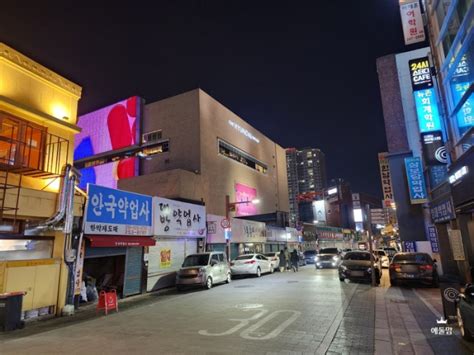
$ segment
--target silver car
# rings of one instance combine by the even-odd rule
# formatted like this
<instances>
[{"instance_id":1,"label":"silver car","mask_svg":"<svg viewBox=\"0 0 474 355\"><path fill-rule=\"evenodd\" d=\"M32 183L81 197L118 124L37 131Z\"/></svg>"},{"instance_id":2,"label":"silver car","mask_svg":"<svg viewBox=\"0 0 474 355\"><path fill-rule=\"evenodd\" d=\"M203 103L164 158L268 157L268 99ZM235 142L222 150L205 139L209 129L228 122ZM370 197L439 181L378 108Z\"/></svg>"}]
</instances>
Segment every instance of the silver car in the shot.
<instances>
[{"instance_id":1,"label":"silver car","mask_svg":"<svg viewBox=\"0 0 474 355\"><path fill-rule=\"evenodd\" d=\"M176 286L179 291L186 287L199 286L209 289L215 284L223 282L230 283L231 281L231 274L225 253L221 252L208 252L206 253L192 254L187 256L184 261L180 270L178 271L176 279Z\"/></svg>"}]
</instances>

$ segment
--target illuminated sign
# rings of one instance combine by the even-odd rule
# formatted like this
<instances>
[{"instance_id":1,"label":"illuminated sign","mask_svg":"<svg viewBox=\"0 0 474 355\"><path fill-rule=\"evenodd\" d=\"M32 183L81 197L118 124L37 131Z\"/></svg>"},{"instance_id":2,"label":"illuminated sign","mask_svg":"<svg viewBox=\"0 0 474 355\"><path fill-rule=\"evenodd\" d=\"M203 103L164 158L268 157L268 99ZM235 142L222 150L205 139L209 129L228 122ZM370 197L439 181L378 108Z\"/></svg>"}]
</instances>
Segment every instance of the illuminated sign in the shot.
<instances>
[{"instance_id":1,"label":"illuminated sign","mask_svg":"<svg viewBox=\"0 0 474 355\"><path fill-rule=\"evenodd\" d=\"M363 217L362 210L360 209L354 209L353 212L354 218L354 222L363 222Z\"/></svg>"},{"instance_id":2,"label":"illuminated sign","mask_svg":"<svg viewBox=\"0 0 474 355\"><path fill-rule=\"evenodd\" d=\"M393 191L391 179L390 169L389 162L387 158L388 153L384 152L382 153L378 153L379 165L381 179L383 195L384 195L384 206L389 207L393 202Z\"/></svg>"},{"instance_id":3,"label":"illuminated sign","mask_svg":"<svg viewBox=\"0 0 474 355\"><path fill-rule=\"evenodd\" d=\"M451 175L449 177L449 181L452 185L453 184L458 181L464 176L468 174L469 171L468 170L467 166L463 166L463 167L459 169Z\"/></svg>"},{"instance_id":4,"label":"illuminated sign","mask_svg":"<svg viewBox=\"0 0 474 355\"><path fill-rule=\"evenodd\" d=\"M416 108L418 119L419 129L421 133L427 132L438 131L442 131L442 129L438 107L435 92L433 88L421 90L414 92L414 96Z\"/></svg>"},{"instance_id":5,"label":"illuminated sign","mask_svg":"<svg viewBox=\"0 0 474 355\"><path fill-rule=\"evenodd\" d=\"M448 164L447 156L447 152L446 148L444 144L442 133L441 131L432 132L424 133L421 136L423 153L425 164L429 166L443 164Z\"/></svg>"},{"instance_id":6,"label":"illuminated sign","mask_svg":"<svg viewBox=\"0 0 474 355\"><path fill-rule=\"evenodd\" d=\"M234 189L235 191L235 198L236 202L243 202L248 201L248 203L242 203L236 204L236 215L239 216L257 215L257 206L253 201L257 200L257 191L255 188L245 185L241 183L235 183Z\"/></svg>"},{"instance_id":7,"label":"illuminated sign","mask_svg":"<svg viewBox=\"0 0 474 355\"><path fill-rule=\"evenodd\" d=\"M411 157L409 158L405 158L405 165L408 184L411 204L416 204L425 203L428 201L428 197L424 178L422 165L421 158L417 157Z\"/></svg>"},{"instance_id":8,"label":"illuminated sign","mask_svg":"<svg viewBox=\"0 0 474 355\"><path fill-rule=\"evenodd\" d=\"M314 220L318 222L326 222L326 202L327 201L323 200L312 201Z\"/></svg>"},{"instance_id":9,"label":"illuminated sign","mask_svg":"<svg viewBox=\"0 0 474 355\"><path fill-rule=\"evenodd\" d=\"M112 188L116 188L118 179L136 176L138 171L138 159L133 157L126 159L118 159L114 162L104 160L102 165L99 165L101 160L94 159L94 156L107 152L111 152L133 146L138 144L139 140L140 114L140 99L135 96L93 112L80 116L78 120L78 125L82 131L75 136L74 157L75 161L80 160L84 162L89 158L94 161L93 166L89 166L80 170L82 175L79 186L85 190L87 183L98 184Z\"/></svg>"},{"instance_id":10,"label":"illuminated sign","mask_svg":"<svg viewBox=\"0 0 474 355\"><path fill-rule=\"evenodd\" d=\"M257 138L251 133L246 129L242 127L238 124L230 120L228 120L229 125L235 129L248 138L258 143L261 141Z\"/></svg>"},{"instance_id":11,"label":"illuminated sign","mask_svg":"<svg viewBox=\"0 0 474 355\"><path fill-rule=\"evenodd\" d=\"M425 39L425 34L421 12L420 5L418 0L411 2L405 2L400 4L400 8L401 20L403 29L405 44L408 45L424 41Z\"/></svg>"},{"instance_id":12,"label":"illuminated sign","mask_svg":"<svg viewBox=\"0 0 474 355\"><path fill-rule=\"evenodd\" d=\"M460 129L464 128L474 126L474 96L471 94L460 109L457 114L457 124ZM458 103L461 99L470 86L470 82L452 83L451 88L454 102Z\"/></svg>"},{"instance_id":13,"label":"illuminated sign","mask_svg":"<svg viewBox=\"0 0 474 355\"><path fill-rule=\"evenodd\" d=\"M335 188L331 188L327 191L328 195L332 195L337 193L338 191L337 187L333 187Z\"/></svg>"},{"instance_id":14,"label":"illuminated sign","mask_svg":"<svg viewBox=\"0 0 474 355\"><path fill-rule=\"evenodd\" d=\"M410 75L413 91L421 90L426 89L433 87L433 83L430 70L430 66L428 57L419 58L410 60L409 63Z\"/></svg>"}]
</instances>

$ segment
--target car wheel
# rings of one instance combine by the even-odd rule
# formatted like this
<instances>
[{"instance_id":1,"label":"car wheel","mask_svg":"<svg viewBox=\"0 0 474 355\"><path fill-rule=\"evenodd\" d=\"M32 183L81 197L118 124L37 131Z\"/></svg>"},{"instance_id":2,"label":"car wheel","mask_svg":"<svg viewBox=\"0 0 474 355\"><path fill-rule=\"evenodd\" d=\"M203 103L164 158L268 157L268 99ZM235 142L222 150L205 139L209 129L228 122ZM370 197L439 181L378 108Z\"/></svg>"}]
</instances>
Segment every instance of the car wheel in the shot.
<instances>
[{"instance_id":1,"label":"car wheel","mask_svg":"<svg viewBox=\"0 0 474 355\"><path fill-rule=\"evenodd\" d=\"M256 273L256 277L261 277L261 271L260 267L258 267Z\"/></svg>"},{"instance_id":2,"label":"car wheel","mask_svg":"<svg viewBox=\"0 0 474 355\"><path fill-rule=\"evenodd\" d=\"M466 340L470 341L474 340L468 329L466 329L462 316L461 311L459 305L457 305L456 308L456 312L458 325L461 333L462 338Z\"/></svg>"},{"instance_id":3,"label":"car wheel","mask_svg":"<svg viewBox=\"0 0 474 355\"><path fill-rule=\"evenodd\" d=\"M226 282L227 284L231 283L231 279L232 279L231 273L228 273L227 275Z\"/></svg>"},{"instance_id":4,"label":"car wheel","mask_svg":"<svg viewBox=\"0 0 474 355\"><path fill-rule=\"evenodd\" d=\"M206 287L207 289L211 289L213 285L213 282L211 277L208 277L206 281Z\"/></svg>"}]
</instances>

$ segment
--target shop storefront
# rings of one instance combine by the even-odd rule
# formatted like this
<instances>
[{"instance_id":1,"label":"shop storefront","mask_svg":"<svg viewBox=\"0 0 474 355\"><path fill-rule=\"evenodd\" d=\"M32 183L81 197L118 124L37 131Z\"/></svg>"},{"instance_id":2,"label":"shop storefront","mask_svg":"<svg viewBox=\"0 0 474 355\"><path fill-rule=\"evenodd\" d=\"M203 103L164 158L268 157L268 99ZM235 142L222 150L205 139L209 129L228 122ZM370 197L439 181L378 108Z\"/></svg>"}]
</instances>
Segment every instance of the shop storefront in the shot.
<instances>
[{"instance_id":1,"label":"shop storefront","mask_svg":"<svg viewBox=\"0 0 474 355\"><path fill-rule=\"evenodd\" d=\"M266 226L267 241L265 247L265 252L274 252L282 250L287 247L290 250L297 249L297 250L301 249L300 242L300 236L298 231L294 228L288 227L284 228L272 226Z\"/></svg>"},{"instance_id":2,"label":"shop storefront","mask_svg":"<svg viewBox=\"0 0 474 355\"><path fill-rule=\"evenodd\" d=\"M84 227L84 237L81 244L81 249L76 266L76 290L84 287L94 289L98 292L102 290L116 290L120 297L125 297L143 292L144 288L143 281L146 274L146 266L144 255L145 248L155 246L155 241L152 237L153 216L152 211L152 197L89 184L88 189L88 199L85 216Z\"/></svg>"},{"instance_id":3,"label":"shop storefront","mask_svg":"<svg viewBox=\"0 0 474 355\"><path fill-rule=\"evenodd\" d=\"M152 291L175 285L176 272L180 269L186 255L204 251L204 247L206 234L206 219L205 206L167 199L158 197L153 197L154 215L154 233L157 244L149 248L147 256L148 263L147 286L147 291Z\"/></svg>"},{"instance_id":4,"label":"shop storefront","mask_svg":"<svg viewBox=\"0 0 474 355\"><path fill-rule=\"evenodd\" d=\"M467 281L470 273L469 267L474 267L474 166L474 145L460 157L460 158L449 167L448 174L451 187L452 199L457 217L456 222L448 231L450 244L454 260L456 261L462 277Z\"/></svg>"}]
</instances>

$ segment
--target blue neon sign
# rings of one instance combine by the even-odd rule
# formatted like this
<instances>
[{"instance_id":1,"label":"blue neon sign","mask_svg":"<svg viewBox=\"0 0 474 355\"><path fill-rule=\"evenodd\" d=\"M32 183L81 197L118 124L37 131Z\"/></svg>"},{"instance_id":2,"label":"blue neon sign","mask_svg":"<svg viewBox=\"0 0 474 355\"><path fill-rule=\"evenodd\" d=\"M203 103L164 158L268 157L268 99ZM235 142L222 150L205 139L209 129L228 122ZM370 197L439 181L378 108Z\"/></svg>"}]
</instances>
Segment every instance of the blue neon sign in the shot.
<instances>
[{"instance_id":1,"label":"blue neon sign","mask_svg":"<svg viewBox=\"0 0 474 355\"><path fill-rule=\"evenodd\" d=\"M470 96L463 105L460 109L457 114L457 122L458 128L462 128L469 127L474 125L474 96L470 94ZM451 85L453 96L454 102L458 103L469 87L471 83L467 82L462 82L460 83L456 83Z\"/></svg>"},{"instance_id":2,"label":"blue neon sign","mask_svg":"<svg viewBox=\"0 0 474 355\"><path fill-rule=\"evenodd\" d=\"M441 124L439 112L435 92L433 88L428 89L420 90L414 92L414 96L416 108L418 119L419 128L421 133L436 131L443 131Z\"/></svg>"},{"instance_id":3,"label":"blue neon sign","mask_svg":"<svg viewBox=\"0 0 474 355\"><path fill-rule=\"evenodd\" d=\"M417 157L404 158L409 191L410 196L411 204L415 204L426 203L428 200L428 196L424 176L423 172L423 168L421 158Z\"/></svg>"}]
</instances>

